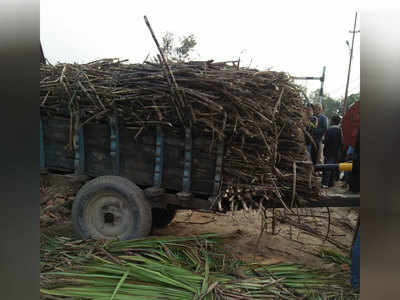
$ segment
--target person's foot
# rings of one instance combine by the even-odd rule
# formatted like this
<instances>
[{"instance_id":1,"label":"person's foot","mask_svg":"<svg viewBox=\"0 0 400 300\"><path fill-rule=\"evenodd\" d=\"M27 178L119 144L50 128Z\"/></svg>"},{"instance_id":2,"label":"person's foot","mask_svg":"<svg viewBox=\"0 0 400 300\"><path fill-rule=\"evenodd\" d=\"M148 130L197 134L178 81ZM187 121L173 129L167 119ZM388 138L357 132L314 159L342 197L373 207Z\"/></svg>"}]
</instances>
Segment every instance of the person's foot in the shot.
<instances>
[{"instance_id":1,"label":"person's foot","mask_svg":"<svg viewBox=\"0 0 400 300\"><path fill-rule=\"evenodd\" d=\"M323 190L324 189L328 189L329 187L326 185L322 185Z\"/></svg>"}]
</instances>

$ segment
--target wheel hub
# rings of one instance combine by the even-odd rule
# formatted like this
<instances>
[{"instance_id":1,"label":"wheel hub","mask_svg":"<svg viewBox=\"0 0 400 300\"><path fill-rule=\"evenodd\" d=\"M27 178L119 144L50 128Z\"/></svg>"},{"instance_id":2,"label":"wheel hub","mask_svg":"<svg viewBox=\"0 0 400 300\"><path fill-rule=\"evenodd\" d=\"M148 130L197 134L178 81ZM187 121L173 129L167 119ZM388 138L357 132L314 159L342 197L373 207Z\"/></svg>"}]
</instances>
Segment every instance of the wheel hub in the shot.
<instances>
[{"instance_id":1,"label":"wheel hub","mask_svg":"<svg viewBox=\"0 0 400 300\"><path fill-rule=\"evenodd\" d=\"M127 202L124 198L117 194L107 194L109 195L102 194L101 196L93 198L88 205L86 211L88 215L88 220L92 225L91 227L96 231L95 235L108 239L113 238L120 238L133 224L133 215L127 206Z\"/></svg>"}]
</instances>

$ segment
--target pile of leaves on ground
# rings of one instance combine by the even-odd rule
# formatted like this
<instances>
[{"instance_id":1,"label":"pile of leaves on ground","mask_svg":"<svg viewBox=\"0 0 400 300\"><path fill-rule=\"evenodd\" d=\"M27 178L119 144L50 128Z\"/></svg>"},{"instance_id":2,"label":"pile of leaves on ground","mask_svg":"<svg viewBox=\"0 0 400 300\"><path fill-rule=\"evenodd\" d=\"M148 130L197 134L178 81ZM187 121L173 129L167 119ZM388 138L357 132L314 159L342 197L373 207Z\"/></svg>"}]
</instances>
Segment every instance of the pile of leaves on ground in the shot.
<instances>
[{"instance_id":1,"label":"pile of leaves on ground","mask_svg":"<svg viewBox=\"0 0 400 300\"><path fill-rule=\"evenodd\" d=\"M58 183L54 182L50 183L46 175L40 177L40 227L50 226L54 224L59 224L65 221L70 220L71 214L72 203L75 198L75 195L79 189L82 184L80 183L69 183L65 180Z\"/></svg>"},{"instance_id":2,"label":"pile of leaves on ground","mask_svg":"<svg viewBox=\"0 0 400 300\"><path fill-rule=\"evenodd\" d=\"M268 207L272 201L284 202L286 206L293 205L298 201L308 201L317 200L319 189L317 181L311 174L309 165L302 163L306 160L305 133L306 121L301 91L287 73L256 70L207 61L182 63L171 63L168 67L148 62L141 64L130 64L114 59L105 59L86 64L72 64L40 65L40 107L42 115L68 118L71 122L71 133L75 119L79 116L81 125L98 122L108 122L110 117L117 115L119 126L137 130L138 134L145 129L154 128L158 126L176 130L177 134L184 136L184 128L190 128L210 138L210 152L216 152L218 143L223 140L224 148L222 179L223 186L217 199L220 208L234 209Z\"/></svg>"},{"instance_id":3,"label":"pile of leaves on ground","mask_svg":"<svg viewBox=\"0 0 400 300\"><path fill-rule=\"evenodd\" d=\"M155 237L126 241L88 241L75 241L65 238L51 238L42 236L41 255L41 298L46 299L110 299L114 300L137 299L276 299L358 299L358 295L352 293L343 274L334 274L324 271L310 270L299 264L280 264L268 265L244 263L223 251L221 240L228 242L231 236L220 236L213 234L191 237Z\"/></svg>"}]
</instances>

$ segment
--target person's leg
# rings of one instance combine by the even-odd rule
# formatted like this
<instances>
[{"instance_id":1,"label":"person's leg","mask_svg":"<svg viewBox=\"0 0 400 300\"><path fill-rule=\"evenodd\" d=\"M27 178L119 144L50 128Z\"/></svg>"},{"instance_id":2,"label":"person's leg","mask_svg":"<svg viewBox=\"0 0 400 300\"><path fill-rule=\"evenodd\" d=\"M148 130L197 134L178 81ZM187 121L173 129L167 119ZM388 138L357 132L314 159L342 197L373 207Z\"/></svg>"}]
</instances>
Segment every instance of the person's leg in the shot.
<instances>
[{"instance_id":1,"label":"person's leg","mask_svg":"<svg viewBox=\"0 0 400 300\"><path fill-rule=\"evenodd\" d=\"M312 159L312 151L311 153L312 149L311 144L307 144L306 147L308 156L311 161Z\"/></svg>"},{"instance_id":2,"label":"person's leg","mask_svg":"<svg viewBox=\"0 0 400 300\"><path fill-rule=\"evenodd\" d=\"M314 165L317 163L317 150L318 152L317 146L316 148L313 144L311 147L311 155L312 161Z\"/></svg>"},{"instance_id":3,"label":"person's leg","mask_svg":"<svg viewBox=\"0 0 400 300\"><path fill-rule=\"evenodd\" d=\"M322 185L326 186L331 187L334 185L334 178L335 174L333 170L329 170L323 170ZM334 157L325 157L325 164L331 164L335 163L335 161Z\"/></svg>"},{"instance_id":4,"label":"person's leg","mask_svg":"<svg viewBox=\"0 0 400 300\"><path fill-rule=\"evenodd\" d=\"M329 185L331 174L332 173L331 170L327 170L325 169L324 168L322 176L322 180L321 182L323 186L329 186ZM329 162L328 158L325 159L325 164L328 164Z\"/></svg>"},{"instance_id":5,"label":"person's leg","mask_svg":"<svg viewBox=\"0 0 400 300\"><path fill-rule=\"evenodd\" d=\"M358 228L356 239L353 246L352 250L351 267L351 284L354 289L359 290L360 288L360 231Z\"/></svg>"},{"instance_id":6,"label":"person's leg","mask_svg":"<svg viewBox=\"0 0 400 300\"><path fill-rule=\"evenodd\" d=\"M316 157L316 164L321 164L320 159L320 150L321 146L320 148L320 143L317 142L316 145L316 155L315 153Z\"/></svg>"},{"instance_id":7,"label":"person's leg","mask_svg":"<svg viewBox=\"0 0 400 300\"><path fill-rule=\"evenodd\" d=\"M329 175L328 182L328 187L330 187L334 186L336 180L335 180L337 172L336 170L331 170ZM328 162L326 163L331 164L335 164L337 162L335 158L336 157L328 157L327 160Z\"/></svg>"},{"instance_id":8,"label":"person's leg","mask_svg":"<svg viewBox=\"0 0 400 300\"><path fill-rule=\"evenodd\" d=\"M324 160L323 150L324 146L323 142L321 141L318 146L318 154L317 163L319 164L323 164Z\"/></svg>"},{"instance_id":9,"label":"person's leg","mask_svg":"<svg viewBox=\"0 0 400 300\"><path fill-rule=\"evenodd\" d=\"M335 172L334 181L336 182L340 180L340 178L341 172L337 170Z\"/></svg>"},{"instance_id":10,"label":"person's leg","mask_svg":"<svg viewBox=\"0 0 400 300\"><path fill-rule=\"evenodd\" d=\"M332 170L331 174L330 185L328 186L334 186L337 180L338 181L339 179L339 174L340 174L339 170ZM338 156L334 156L330 158L330 162L328 163L334 164L338 164L340 161L340 159L338 159Z\"/></svg>"}]
</instances>

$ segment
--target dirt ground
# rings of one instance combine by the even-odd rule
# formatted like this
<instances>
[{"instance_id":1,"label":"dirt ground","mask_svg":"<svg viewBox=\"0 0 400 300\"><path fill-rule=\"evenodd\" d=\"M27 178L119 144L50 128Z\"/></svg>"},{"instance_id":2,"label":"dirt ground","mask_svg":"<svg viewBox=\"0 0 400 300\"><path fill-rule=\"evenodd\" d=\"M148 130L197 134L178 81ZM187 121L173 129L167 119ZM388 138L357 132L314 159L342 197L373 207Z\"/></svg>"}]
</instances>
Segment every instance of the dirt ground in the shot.
<instances>
[{"instance_id":1,"label":"dirt ground","mask_svg":"<svg viewBox=\"0 0 400 300\"><path fill-rule=\"evenodd\" d=\"M311 267L328 268L333 267L317 255L322 251L328 249L348 257L357 220L358 209L352 208L330 208L328 213L328 208L314 208L312 209L300 209L293 214L289 214L283 209L276 209L275 233L273 233L272 219L272 209L268 214L266 225L260 238L262 219L260 213L256 211L246 211L224 214L185 210L179 210L173 220L166 228L153 230L152 235L163 236L167 235L186 236L207 233L233 234L235 237L230 245L224 246L239 258L250 262L254 261L266 263L293 262L304 264ZM79 184L67 184L61 181L54 181L50 184L42 179L41 190L41 231L48 235L76 237L70 221L70 207L73 200L75 191L79 188Z\"/></svg>"},{"instance_id":2,"label":"dirt ground","mask_svg":"<svg viewBox=\"0 0 400 300\"><path fill-rule=\"evenodd\" d=\"M321 267L325 262L315 255L323 249L329 249L341 254L347 255L352 242L353 230L357 220L357 210L346 208L331 209L331 222L329 236L336 245L324 240L294 226L277 222L274 235L272 231L272 219L270 219L260 239L261 225L261 217L259 213L254 211L222 215L184 210L178 212L172 223L167 228L153 230L154 235L176 235L183 236L208 233L236 234L232 245L227 245L237 256L248 261L263 261L274 262L289 261L302 263L310 266ZM302 222L321 233L325 238L328 228L328 221L326 209L313 209L313 214L320 217L303 217ZM310 214L310 210L302 209L299 214ZM283 209L276 212L282 214Z\"/></svg>"}]
</instances>

